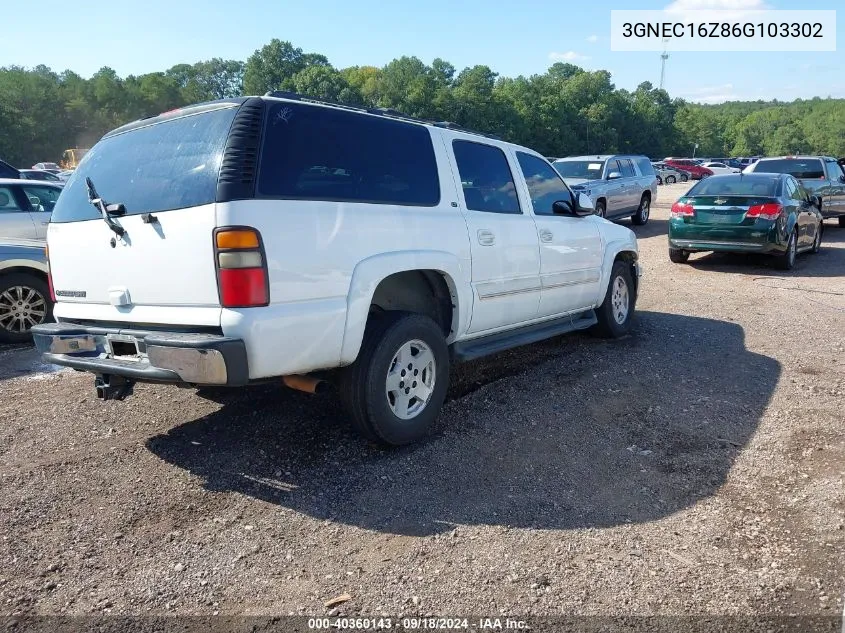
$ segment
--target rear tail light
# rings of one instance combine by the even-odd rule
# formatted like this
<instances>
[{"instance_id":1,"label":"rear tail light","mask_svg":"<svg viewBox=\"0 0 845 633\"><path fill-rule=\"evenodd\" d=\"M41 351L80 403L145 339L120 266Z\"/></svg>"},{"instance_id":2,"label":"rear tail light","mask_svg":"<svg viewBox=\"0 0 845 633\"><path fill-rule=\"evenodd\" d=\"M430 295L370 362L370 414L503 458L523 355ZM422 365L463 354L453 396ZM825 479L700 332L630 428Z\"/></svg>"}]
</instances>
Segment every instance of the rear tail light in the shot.
<instances>
[{"instance_id":1,"label":"rear tail light","mask_svg":"<svg viewBox=\"0 0 845 633\"><path fill-rule=\"evenodd\" d=\"M780 216L783 210L782 205L775 203L766 203L764 204L754 205L750 207L746 214L746 218L757 218L769 220L775 220Z\"/></svg>"},{"instance_id":2,"label":"rear tail light","mask_svg":"<svg viewBox=\"0 0 845 633\"><path fill-rule=\"evenodd\" d=\"M47 246L45 246L45 257L47 261L47 266L48 288L49 294L51 302L55 303L56 301L55 293L53 283L49 260L49 250Z\"/></svg>"},{"instance_id":3,"label":"rear tail light","mask_svg":"<svg viewBox=\"0 0 845 633\"><path fill-rule=\"evenodd\" d=\"M217 271L220 301L224 308L240 308L265 306L269 304L269 288L267 267L259 233L254 228L238 228L216 229L214 236L215 263Z\"/></svg>"},{"instance_id":4,"label":"rear tail light","mask_svg":"<svg viewBox=\"0 0 845 633\"><path fill-rule=\"evenodd\" d=\"M675 202L671 208L670 212L670 216L674 218L690 217L694 217L694 208L692 204L687 203Z\"/></svg>"}]
</instances>

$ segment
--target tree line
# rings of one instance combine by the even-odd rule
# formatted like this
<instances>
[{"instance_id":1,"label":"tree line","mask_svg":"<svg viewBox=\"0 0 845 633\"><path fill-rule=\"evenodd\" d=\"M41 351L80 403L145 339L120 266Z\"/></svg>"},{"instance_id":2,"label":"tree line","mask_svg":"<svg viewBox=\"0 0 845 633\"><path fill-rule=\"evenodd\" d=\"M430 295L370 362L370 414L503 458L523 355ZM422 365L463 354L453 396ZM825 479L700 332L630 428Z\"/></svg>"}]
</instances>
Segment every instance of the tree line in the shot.
<instances>
[{"instance_id":1,"label":"tree line","mask_svg":"<svg viewBox=\"0 0 845 633\"><path fill-rule=\"evenodd\" d=\"M478 65L460 70L438 57L429 65L415 57L402 56L380 68L368 65L337 69L321 54L307 53L287 42L275 39L252 54L245 62L217 58L193 64L179 64L164 71L122 78L106 66L87 79L69 70L58 73L43 65L30 69L14 66L0 68L0 158L25 168L38 161L58 161L64 148L91 147L105 132L130 121L201 101L283 90L352 105L392 108L420 118L451 122L533 148L545 155L554 156L610 152L632 152L659 158L669 155L689 156L698 142L697 156L714 156L802 153L845 155L845 100L816 98L791 102L732 102L716 105L689 104L644 81L633 91L615 88L608 71L588 71L569 63L554 63L545 73L512 78L500 76L488 66Z\"/></svg>"}]
</instances>

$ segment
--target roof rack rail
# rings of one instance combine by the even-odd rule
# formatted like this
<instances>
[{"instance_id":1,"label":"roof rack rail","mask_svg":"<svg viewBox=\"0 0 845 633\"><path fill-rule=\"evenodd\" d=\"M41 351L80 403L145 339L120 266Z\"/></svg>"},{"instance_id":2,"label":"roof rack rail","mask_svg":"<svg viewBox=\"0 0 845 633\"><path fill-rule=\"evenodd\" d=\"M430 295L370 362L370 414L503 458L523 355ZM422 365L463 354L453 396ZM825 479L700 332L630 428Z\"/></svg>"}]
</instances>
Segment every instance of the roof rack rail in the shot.
<instances>
[{"instance_id":1,"label":"roof rack rail","mask_svg":"<svg viewBox=\"0 0 845 633\"><path fill-rule=\"evenodd\" d=\"M466 133L478 135L496 140L502 140L501 138L495 135L485 133L463 127L455 123L447 121L432 122L437 127L458 131Z\"/></svg>"},{"instance_id":2,"label":"roof rack rail","mask_svg":"<svg viewBox=\"0 0 845 633\"><path fill-rule=\"evenodd\" d=\"M286 99L324 105L328 105L354 111L430 125L476 135L496 140L503 140L495 135L480 132L462 127L452 122L444 121L439 122L412 116L392 108L379 107L369 108L345 104L325 99L319 99L293 92L283 91L267 91L264 96L269 97Z\"/></svg>"}]
</instances>

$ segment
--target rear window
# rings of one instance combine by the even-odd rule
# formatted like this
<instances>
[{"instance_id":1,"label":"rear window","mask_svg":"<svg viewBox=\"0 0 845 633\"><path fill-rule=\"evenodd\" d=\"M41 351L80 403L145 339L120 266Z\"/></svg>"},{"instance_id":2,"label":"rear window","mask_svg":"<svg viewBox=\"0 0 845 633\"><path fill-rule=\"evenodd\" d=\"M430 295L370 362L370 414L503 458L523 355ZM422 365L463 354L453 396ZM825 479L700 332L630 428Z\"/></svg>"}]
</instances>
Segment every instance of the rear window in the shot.
<instances>
[{"instance_id":1,"label":"rear window","mask_svg":"<svg viewBox=\"0 0 845 633\"><path fill-rule=\"evenodd\" d=\"M816 159L764 159L756 162L754 169L754 173L784 173L800 179L819 179L825 177L822 160Z\"/></svg>"},{"instance_id":2,"label":"rear window","mask_svg":"<svg viewBox=\"0 0 845 633\"><path fill-rule=\"evenodd\" d=\"M172 119L135 129L101 140L86 155L68 181L53 211L51 222L69 222L96 219L101 215L89 202L85 179L90 177L99 195L109 204L122 203L128 215L165 211L208 204L215 201L218 174L225 143L237 106L218 109Z\"/></svg>"},{"instance_id":3,"label":"rear window","mask_svg":"<svg viewBox=\"0 0 845 633\"><path fill-rule=\"evenodd\" d=\"M430 133L422 126L382 117L305 104L276 103L268 109L258 182L258 192L261 197L424 206L436 206L440 200L439 175Z\"/></svg>"},{"instance_id":4,"label":"rear window","mask_svg":"<svg viewBox=\"0 0 845 633\"><path fill-rule=\"evenodd\" d=\"M756 177L746 174L738 175L732 175L711 177L700 181L688 192L686 196L749 196L772 197L776 195L778 181L777 177L763 175Z\"/></svg>"}]
</instances>

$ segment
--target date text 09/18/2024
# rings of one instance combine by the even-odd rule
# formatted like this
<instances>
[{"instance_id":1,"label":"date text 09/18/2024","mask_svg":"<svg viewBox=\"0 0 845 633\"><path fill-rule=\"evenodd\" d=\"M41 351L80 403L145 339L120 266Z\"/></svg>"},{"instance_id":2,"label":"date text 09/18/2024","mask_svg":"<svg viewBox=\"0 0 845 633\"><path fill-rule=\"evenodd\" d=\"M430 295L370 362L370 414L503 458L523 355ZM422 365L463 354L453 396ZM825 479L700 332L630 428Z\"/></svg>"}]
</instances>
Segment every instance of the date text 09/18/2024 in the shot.
<instances>
[{"instance_id":1,"label":"date text 09/18/2024","mask_svg":"<svg viewBox=\"0 0 845 633\"><path fill-rule=\"evenodd\" d=\"M529 628L527 621L511 618L492 617L471 619L467 618L419 617L406 617L399 619L384 617L372 618L360 617L308 618L308 628L312 630L389 630L393 629L410 631L423 630L524 630Z\"/></svg>"}]
</instances>

